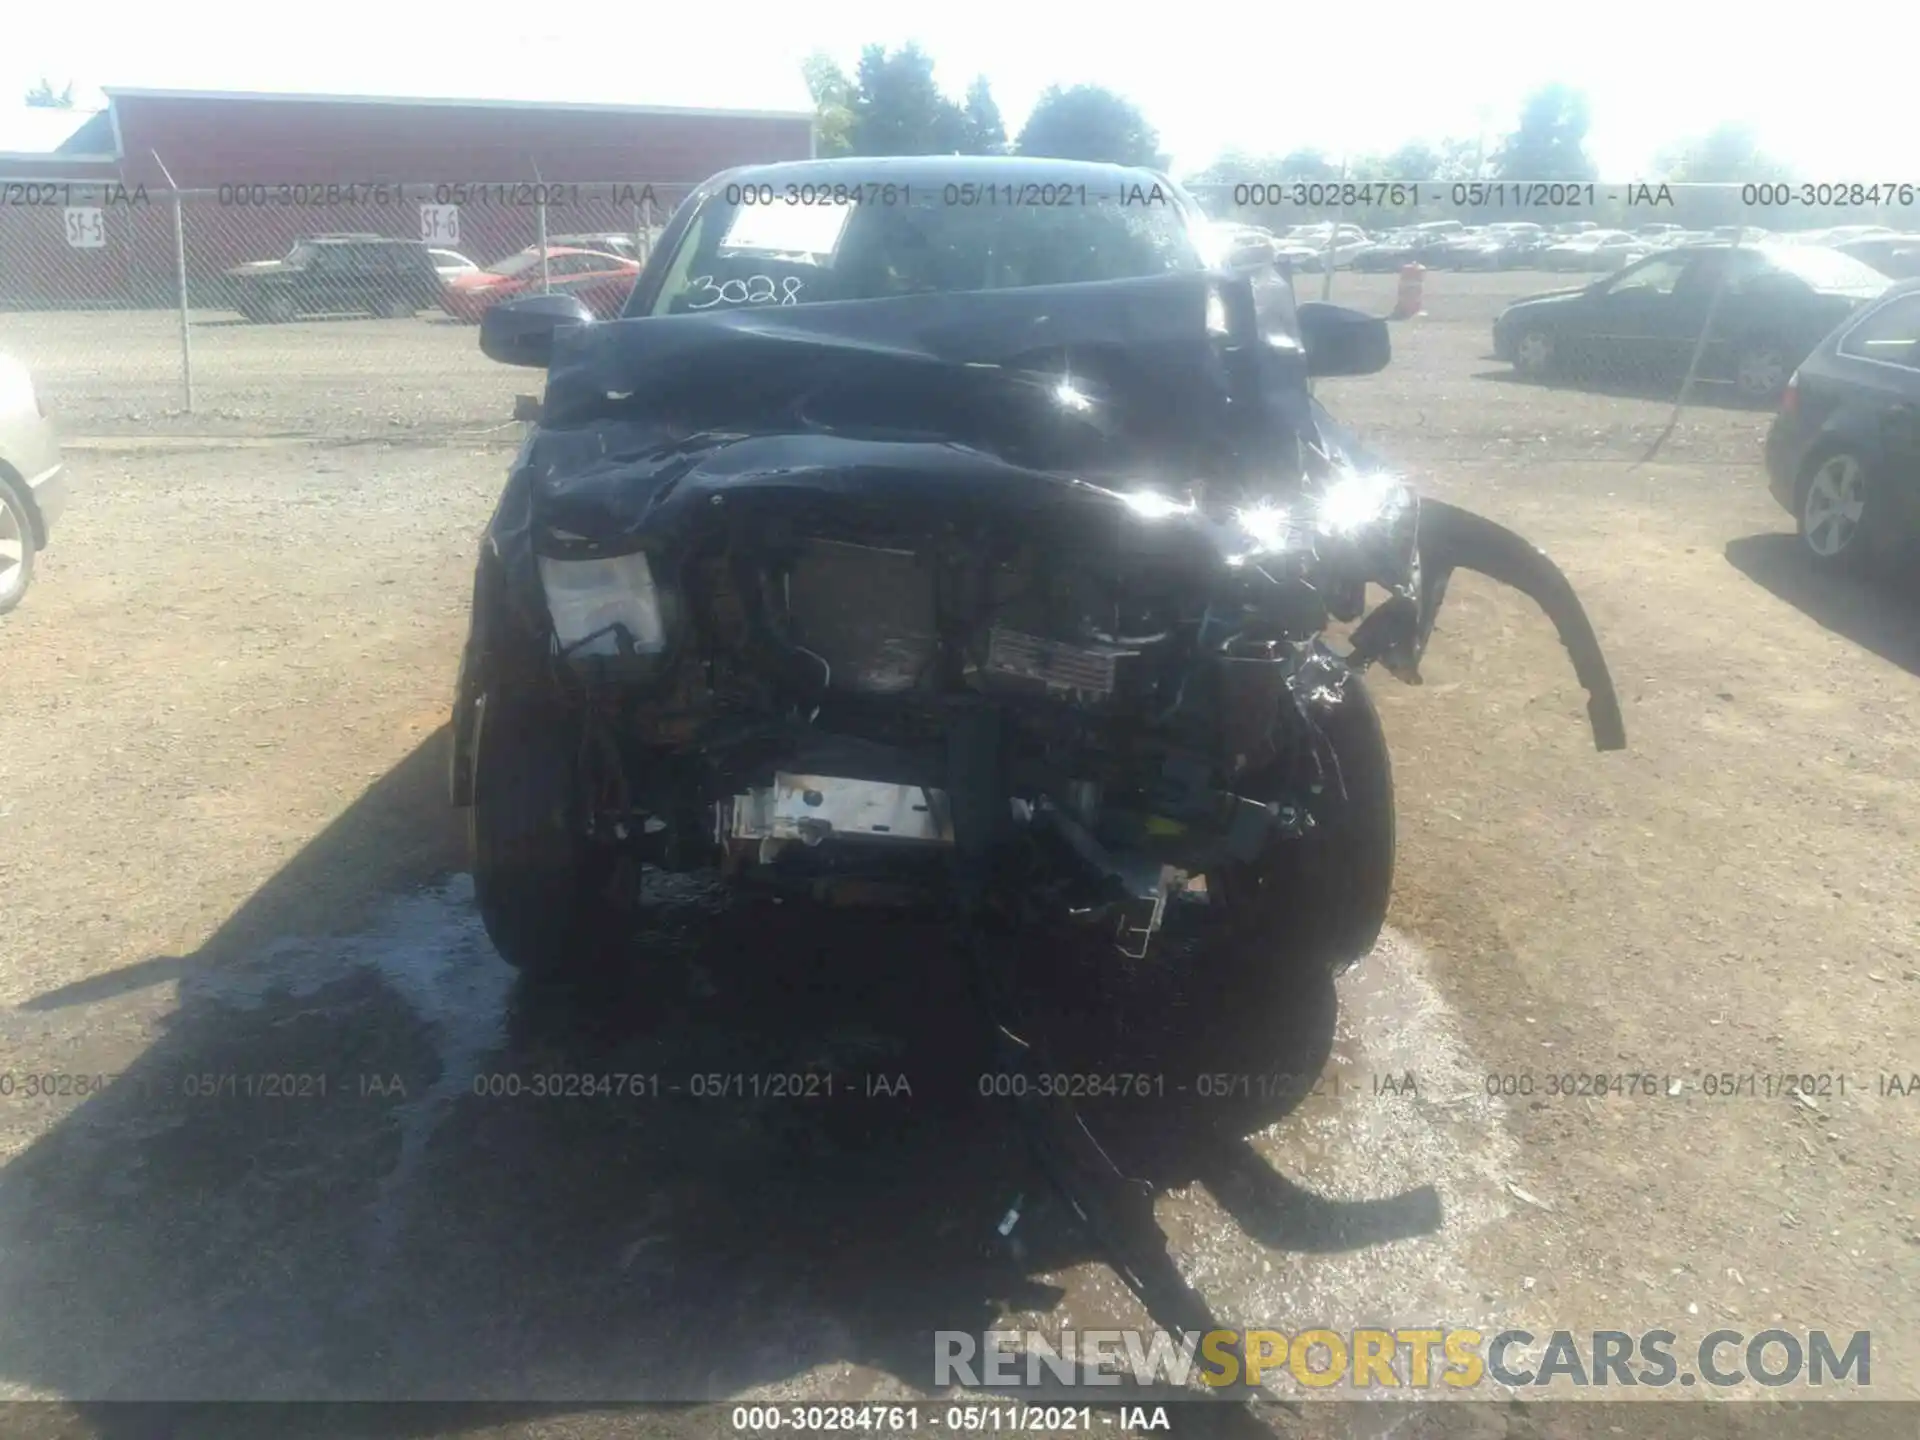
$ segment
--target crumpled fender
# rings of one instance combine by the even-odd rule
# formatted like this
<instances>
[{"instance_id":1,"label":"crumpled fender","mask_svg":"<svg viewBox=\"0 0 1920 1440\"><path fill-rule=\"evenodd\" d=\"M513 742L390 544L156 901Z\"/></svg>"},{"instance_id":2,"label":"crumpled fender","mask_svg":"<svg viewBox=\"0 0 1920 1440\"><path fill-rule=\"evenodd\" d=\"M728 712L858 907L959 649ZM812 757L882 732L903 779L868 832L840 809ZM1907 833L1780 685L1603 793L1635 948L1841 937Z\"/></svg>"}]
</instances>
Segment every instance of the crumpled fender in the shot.
<instances>
[{"instance_id":1,"label":"crumpled fender","mask_svg":"<svg viewBox=\"0 0 1920 1440\"><path fill-rule=\"evenodd\" d=\"M1456 506L1423 496L1419 501L1417 601L1395 598L1375 609L1352 635L1354 659L1362 665L1377 660L1406 683L1420 684L1419 669L1454 570L1479 572L1532 598L1551 620L1588 696L1588 713L1597 751L1622 751L1626 746L1624 720L1612 678L1591 623L1566 576L1544 552L1511 530Z\"/></svg>"}]
</instances>

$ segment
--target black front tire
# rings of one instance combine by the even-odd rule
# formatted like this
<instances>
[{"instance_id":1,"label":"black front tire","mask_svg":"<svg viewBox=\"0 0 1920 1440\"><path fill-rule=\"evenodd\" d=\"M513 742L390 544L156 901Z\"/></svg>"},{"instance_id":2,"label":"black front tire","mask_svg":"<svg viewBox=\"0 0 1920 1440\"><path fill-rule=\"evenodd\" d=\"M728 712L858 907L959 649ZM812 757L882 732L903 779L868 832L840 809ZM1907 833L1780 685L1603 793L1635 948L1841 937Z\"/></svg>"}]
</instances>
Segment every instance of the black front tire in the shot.
<instances>
[{"instance_id":1,"label":"black front tire","mask_svg":"<svg viewBox=\"0 0 1920 1440\"><path fill-rule=\"evenodd\" d=\"M1372 952L1384 926L1393 887L1396 845L1395 805L1390 755L1378 712L1360 674L1347 677L1342 701L1315 714L1337 761L1337 776L1330 764L1323 791L1307 804L1316 824L1304 837L1272 839L1259 861L1229 868L1222 877L1230 955L1224 958L1233 996L1267 995L1281 982L1344 972Z\"/></svg>"},{"instance_id":2,"label":"black front tire","mask_svg":"<svg viewBox=\"0 0 1920 1440\"><path fill-rule=\"evenodd\" d=\"M606 977L615 968L615 908L608 893L617 866L618 854L582 833L577 720L560 707L496 690L481 697L473 748L473 785L467 825L476 902L488 936L507 963L536 981L577 982Z\"/></svg>"},{"instance_id":3,"label":"black front tire","mask_svg":"<svg viewBox=\"0 0 1920 1440\"><path fill-rule=\"evenodd\" d=\"M36 530L31 512L23 495L5 475L0 475L0 517L6 522L0 525L0 535L18 544L18 558L12 556L12 544L6 557L0 557L0 614L5 614L14 609L24 597L32 581L36 550Z\"/></svg>"}]
</instances>

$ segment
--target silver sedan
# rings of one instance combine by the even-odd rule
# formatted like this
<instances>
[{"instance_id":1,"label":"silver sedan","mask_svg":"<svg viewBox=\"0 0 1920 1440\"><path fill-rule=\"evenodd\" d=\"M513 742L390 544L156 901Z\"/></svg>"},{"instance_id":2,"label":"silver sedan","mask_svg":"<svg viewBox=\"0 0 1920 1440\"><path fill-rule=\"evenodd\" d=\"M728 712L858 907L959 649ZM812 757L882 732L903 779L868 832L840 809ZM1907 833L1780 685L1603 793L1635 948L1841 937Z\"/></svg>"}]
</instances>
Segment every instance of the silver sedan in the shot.
<instances>
[{"instance_id":1,"label":"silver sedan","mask_svg":"<svg viewBox=\"0 0 1920 1440\"><path fill-rule=\"evenodd\" d=\"M24 364L0 353L0 615L14 608L23 598L32 576L36 553L44 548L65 496L65 471L56 435Z\"/></svg>"}]
</instances>

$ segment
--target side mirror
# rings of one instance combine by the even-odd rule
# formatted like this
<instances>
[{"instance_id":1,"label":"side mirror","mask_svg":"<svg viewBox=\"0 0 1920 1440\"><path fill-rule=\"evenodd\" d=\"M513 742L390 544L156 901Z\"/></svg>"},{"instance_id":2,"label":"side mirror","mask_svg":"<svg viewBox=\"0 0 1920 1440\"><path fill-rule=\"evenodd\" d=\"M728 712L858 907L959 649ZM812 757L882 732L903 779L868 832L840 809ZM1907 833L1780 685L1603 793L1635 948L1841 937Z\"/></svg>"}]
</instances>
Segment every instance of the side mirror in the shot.
<instances>
[{"instance_id":1,"label":"side mirror","mask_svg":"<svg viewBox=\"0 0 1920 1440\"><path fill-rule=\"evenodd\" d=\"M499 363L543 369L549 365L555 333L560 327L593 323L592 313L578 297L565 294L545 294L503 302L488 309L482 319L479 343L482 353Z\"/></svg>"},{"instance_id":2,"label":"side mirror","mask_svg":"<svg viewBox=\"0 0 1920 1440\"><path fill-rule=\"evenodd\" d=\"M1321 302L1309 302L1299 305L1297 314L1309 377L1360 376L1374 374L1385 368L1391 360L1390 334L1386 320L1348 307Z\"/></svg>"}]
</instances>

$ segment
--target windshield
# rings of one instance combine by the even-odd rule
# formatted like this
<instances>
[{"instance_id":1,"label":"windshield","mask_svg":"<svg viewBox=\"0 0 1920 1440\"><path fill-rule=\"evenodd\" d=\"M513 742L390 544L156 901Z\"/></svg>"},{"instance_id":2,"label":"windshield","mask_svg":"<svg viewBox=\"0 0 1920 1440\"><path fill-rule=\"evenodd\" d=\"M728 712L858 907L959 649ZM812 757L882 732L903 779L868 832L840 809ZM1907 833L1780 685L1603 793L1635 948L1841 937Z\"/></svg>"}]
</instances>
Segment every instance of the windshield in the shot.
<instances>
[{"instance_id":1,"label":"windshield","mask_svg":"<svg viewBox=\"0 0 1920 1440\"><path fill-rule=\"evenodd\" d=\"M1862 262L1839 252L1819 246L1782 247L1769 250L1767 258L1772 265L1816 288L1877 295L1888 286L1887 278Z\"/></svg>"},{"instance_id":2,"label":"windshield","mask_svg":"<svg viewBox=\"0 0 1920 1440\"><path fill-rule=\"evenodd\" d=\"M786 206L725 203L717 194L699 211L674 253L651 314L678 314L741 306L870 299L917 293L961 292L1135 278L1205 267L1183 210L1172 202L1123 204L1111 200L1059 206L950 205L939 195L896 204Z\"/></svg>"}]
</instances>

